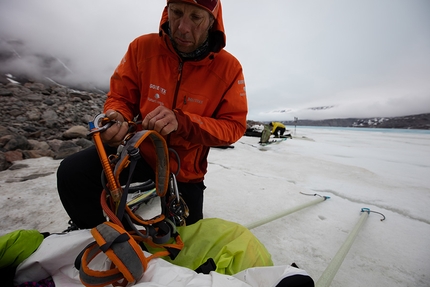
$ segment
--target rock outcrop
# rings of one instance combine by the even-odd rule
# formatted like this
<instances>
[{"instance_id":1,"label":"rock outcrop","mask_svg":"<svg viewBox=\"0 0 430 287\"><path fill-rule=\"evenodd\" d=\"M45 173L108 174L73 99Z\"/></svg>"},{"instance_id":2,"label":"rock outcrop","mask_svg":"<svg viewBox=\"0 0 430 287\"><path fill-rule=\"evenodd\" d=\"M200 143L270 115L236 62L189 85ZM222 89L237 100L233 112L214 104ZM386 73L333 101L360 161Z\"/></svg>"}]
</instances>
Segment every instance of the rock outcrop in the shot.
<instances>
[{"instance_id":1,"label":"rock outcrop","mask_svg":"<svg viewBox=\"0 0 430 287\"><path fill-rule=\"evenodd\" d=\"M76 90L64 86L28 81L24 83L13 82L5 84L0 83L0 171L8 168L17 160L47 156L56 159L61 159L93 144L88 134L88 123L96 115L102 112L104 102L107 96L103 93Z\"/></svg>"}]
</instances>

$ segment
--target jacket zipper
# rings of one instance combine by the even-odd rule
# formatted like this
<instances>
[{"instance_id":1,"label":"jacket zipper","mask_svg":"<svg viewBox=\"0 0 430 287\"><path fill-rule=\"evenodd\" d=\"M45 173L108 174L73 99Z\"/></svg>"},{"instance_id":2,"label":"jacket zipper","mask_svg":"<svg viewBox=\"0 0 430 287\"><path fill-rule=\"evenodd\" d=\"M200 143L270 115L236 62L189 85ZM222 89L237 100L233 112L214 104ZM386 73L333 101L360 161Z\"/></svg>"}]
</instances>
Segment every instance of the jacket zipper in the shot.
<instances>
[{"instance_id":1,"label":"jacket zipper","mask_svg":"<svg viewBox=\"0 0 430 287\"><path fill-rule=\"evenodd\" d=\"M172 108L173 110L176 106L176 103L178 95L180 85L182 77L182 73L183 63L182 61L179 62L178 71L178 76L175 90L173 102Z\"/></svg>"},{"instance_id":2,"label":"jacket zipper","mask_svg":"<svg viewBox=\"0 0 430 287\"><path fill-rule=\"evenodd\" d=\"M172 106L172 110L176 108L176 103L178 95L180 85L182 77L182 73L183 63L182 61L179 61L178 72L178 76L176 85L174 95ZM170 133L167 137L167 142L170 143Z\"/></svg>"}]
</instances>

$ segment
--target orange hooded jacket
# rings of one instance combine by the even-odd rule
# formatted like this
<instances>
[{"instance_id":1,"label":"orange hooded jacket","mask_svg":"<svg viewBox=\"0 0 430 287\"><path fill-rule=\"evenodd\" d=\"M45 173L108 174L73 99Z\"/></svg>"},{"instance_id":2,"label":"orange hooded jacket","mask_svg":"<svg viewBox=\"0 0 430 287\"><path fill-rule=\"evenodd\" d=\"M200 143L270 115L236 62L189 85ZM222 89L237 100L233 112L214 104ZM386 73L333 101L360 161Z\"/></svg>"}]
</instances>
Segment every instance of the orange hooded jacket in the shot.
<instances>
[{"instance_id":1,"label":"orange hooded jacket","mask_svg":"<svg viewBox=\"0 0 430 287\"><path fill-rule=\"evenodd\" d=\"M111 78L110 89L104 110L112 109L121 113L126 119L131 120L137 115L142 119L157 106L162 105L174 111L178 122L178 129L165 137L169 148L174 149L180 158L170 152L170 170L175 174L178 170L177 179L181 182L198 182L202 181L207 170L207 157L211 146L219 146L232 144L242 137L246 129L247 103L244 78L241 65L235 57L223 49L225 45L225 36L222 18L222 10L220 5L210 34L212 46L210 54L200 61L183 61L175 51L167 34L168 19L166 6L163 12L158 34L149 34L138 37L130 44L127 52ZM148 143L144 142L141 147L142 155L155 168L155 154Z\"/></svg>"}]
</instances>

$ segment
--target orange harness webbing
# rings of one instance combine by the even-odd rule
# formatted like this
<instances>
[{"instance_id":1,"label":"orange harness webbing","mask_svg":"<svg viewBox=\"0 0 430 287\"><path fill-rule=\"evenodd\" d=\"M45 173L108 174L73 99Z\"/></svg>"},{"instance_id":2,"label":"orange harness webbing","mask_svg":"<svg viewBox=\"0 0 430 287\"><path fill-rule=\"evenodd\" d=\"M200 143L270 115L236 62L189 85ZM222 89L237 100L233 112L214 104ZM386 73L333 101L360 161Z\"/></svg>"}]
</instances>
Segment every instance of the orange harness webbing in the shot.
<instances>
[{"instance_id":1,"label":"orange harness webbing","mask_svg":"<svg viewBox=\"0 0 430 287\"><path fill-rule=\"evenodd\" d=\"M148 263L152 258L166 256L175 257L183 247L183 243L173 223L166 219L166 214L161 214L149 220L144 219L133 213L129 207L122 201L126 194L122 189L119 181L119 177L123 169L129 166L137 152L139 154L139 146L146 138L151 140L157 155L155 184L157 193L164 203L171 178L169 167L167 146L163 137L155 131L144 130L135 133L127 142L116 160L114 168L107 160L104 148L97 131L93 132L93 138L101 160L107 181L106 187L101 196L101 204L103 209L110 221L105 222L90 230L96 241L86 247L78 257L75 264L79 272L81 282L86 286L105 286L111 284L115 286L123 286L134 283L142 277ZM89 264L102 250L112 263L109 270L97 271L90 268ZM139 243L162 249L148 257L144 255ZM123 219L127 222L131 229L128 233L124 228ZM139 231L135 225L145 228ZM166 208L162 206L162 213ZM118 218L118 211L122 215Z\"/></svg>"}]
</instances>

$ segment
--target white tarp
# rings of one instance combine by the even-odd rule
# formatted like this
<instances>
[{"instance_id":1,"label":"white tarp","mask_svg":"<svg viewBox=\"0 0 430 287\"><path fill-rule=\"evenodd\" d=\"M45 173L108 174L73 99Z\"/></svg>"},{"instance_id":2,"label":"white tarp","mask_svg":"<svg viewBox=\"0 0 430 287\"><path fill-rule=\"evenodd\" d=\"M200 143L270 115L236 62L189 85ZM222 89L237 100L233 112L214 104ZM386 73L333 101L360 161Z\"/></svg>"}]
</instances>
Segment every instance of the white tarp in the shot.
<instances>
[{"instance_id":1,"label":"white tarp","mask_svg":"<svg viewBox=\"0 0 430 287\"><path fill-rule=\"evenodd\" d=\"M134 286L139 287L185 287L259 287L276 286L282 279L291 275L299 274L307 276L307 273L303 270L289 266L258 267L250 268L232 276L220 274L212 271L209 275L197 273L190 269L174 265L162 259L159 258L149 261L148 267L143 276ZM36 282L51 276L54 281L56 286L68 286L72 287L83 286L79 279L79 272L74 266L74 262L78 254L90 243L95 241L89 230L79 230L64 234L52 234L44 240L36 252L19 265L16 272L15 281L16 285L26 282ZM97 270L104 270L109 263L106 257L99 256L91 262L91 268Z\"/></svg>"}]
</instances>

